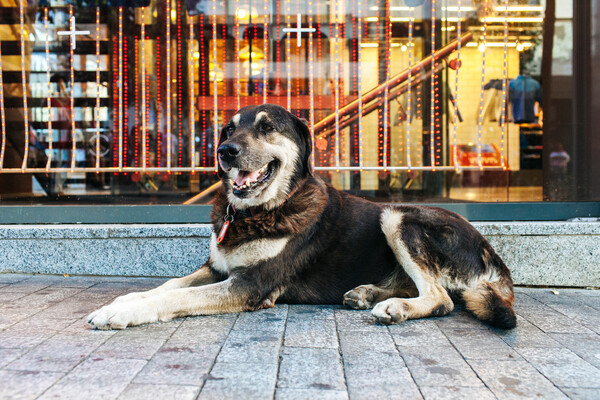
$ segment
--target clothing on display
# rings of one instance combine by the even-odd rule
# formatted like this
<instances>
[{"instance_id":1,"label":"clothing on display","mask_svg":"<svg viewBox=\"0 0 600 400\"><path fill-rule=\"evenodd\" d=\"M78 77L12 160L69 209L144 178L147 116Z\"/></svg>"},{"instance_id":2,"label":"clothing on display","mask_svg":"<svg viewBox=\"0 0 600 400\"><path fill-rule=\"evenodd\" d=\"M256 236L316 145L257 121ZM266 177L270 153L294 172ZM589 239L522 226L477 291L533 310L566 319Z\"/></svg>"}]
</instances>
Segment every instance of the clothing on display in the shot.
<instances>
[{"instance_id":1,"label":"clothing on display","mask_svg":"<svg viewBox=\"0 0 600 400\"><path fill-rule=\"evenodd\" d=\"M512 106L513 121L516 123L529 123L538 122L535 113L535 102L542 103L542 91L540 83L528 76L520 75L515 79L509 82L509 101Z\"/></svg>"}]
</instances>

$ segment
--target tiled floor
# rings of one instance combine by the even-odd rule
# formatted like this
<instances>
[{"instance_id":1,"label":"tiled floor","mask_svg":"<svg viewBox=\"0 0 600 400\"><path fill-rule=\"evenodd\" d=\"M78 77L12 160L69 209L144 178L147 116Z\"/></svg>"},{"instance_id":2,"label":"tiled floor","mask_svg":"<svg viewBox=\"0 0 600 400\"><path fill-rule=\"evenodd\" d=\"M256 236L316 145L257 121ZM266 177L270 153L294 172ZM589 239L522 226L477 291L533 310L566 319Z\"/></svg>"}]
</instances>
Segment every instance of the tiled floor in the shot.
<instances>
[{"instance_id":1,"label":"tiled floor","mask_svg":"<svg viewBox=\"0 0 600 400\"><path fill-rule=\"evenodd\" d=\"M518 327L509 333L490 329L460 309L443 318L413 321L389 327L373 323L369 313L335 306L295 306L279 305L273 309L251 313L189 318L119 331L91 331L85 321L85 315L121 294L153 287L163 281L158 279L0 275L0 399L7 399L179 399L389 399L451 399L557 398L600 399L600 291L584 290L517 289L516 310L519 316Z\"/></svg>"}]
</instances>

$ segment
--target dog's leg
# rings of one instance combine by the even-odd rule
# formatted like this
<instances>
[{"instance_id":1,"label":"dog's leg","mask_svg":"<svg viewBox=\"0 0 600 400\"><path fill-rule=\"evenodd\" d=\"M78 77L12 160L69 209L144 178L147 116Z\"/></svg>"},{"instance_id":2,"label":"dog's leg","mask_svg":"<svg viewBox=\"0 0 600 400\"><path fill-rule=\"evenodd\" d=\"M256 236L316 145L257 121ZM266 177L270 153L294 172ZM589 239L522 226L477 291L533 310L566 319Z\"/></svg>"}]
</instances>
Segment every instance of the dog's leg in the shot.
<instances>
[{"instance_id":1,"label":"dog's leg","mask_svg":"<svg viewBox=\"0 0 600 400\"><path fill-rule=\"evenodd\" d=\"M251 289L237 284L230 278L223 281L198 287L179 288L158 293L152 296L122 303L111 304L102 308L89 317L88 321L95 329L123 329L129 326L133 326L160 321L167 321L179 317L197 315L204 315L245 311L253 309L250 305Z\"/></svg>"},{"instance_id":2,"label":"dog's leg","mask_svg":"<svg viewBox=\"0 0 600 400\"><path fill-rule=\"evenodd\" d=\"M171 279L158 287L144 292L133 292L116 298L111 304L112 305L138 301L150 297L172 290L189 287L209 284L217 281L217 279L207 263L203 266L191 274L184 277ZM92 320L100 310L99 309L88 315L88 321Z\"/></svg>"},{"instance_id":3,"label":"dog's leg","mask_svg":"<svg viewBox=\"0 0 600 400\"><path fill-rule=\"evenodd\" d=\"M359 286L345 293L343 299L343 303L354 309L370 309L376 304L387 299L394 297L408 298L409 297L414 297L418 294L413 289L409 288L403 288L397 287L397 282L392 278L390 281L380 285L374 285L372 284Z\"/></svg>"},{"instance_id":4,"label":"dog's leg","mask_svg":"<svg viewBox=\"0 0 600 400\"><path fill-rule=\"evenodd\" d=\"M380 322L385 323L400 322L409 319L413 319L431 316L443 316L453 311L454 305L446 290L438 283L428 267L417 262L411 255L402 237L403 230L402 221L402 214L399 210L387 209L382 214L382 227L388 243L394 252L400 264L415 284L418 291L418 297L408 299L390 298L375 305L371 314Z\"/></svg>"}]
</instances>

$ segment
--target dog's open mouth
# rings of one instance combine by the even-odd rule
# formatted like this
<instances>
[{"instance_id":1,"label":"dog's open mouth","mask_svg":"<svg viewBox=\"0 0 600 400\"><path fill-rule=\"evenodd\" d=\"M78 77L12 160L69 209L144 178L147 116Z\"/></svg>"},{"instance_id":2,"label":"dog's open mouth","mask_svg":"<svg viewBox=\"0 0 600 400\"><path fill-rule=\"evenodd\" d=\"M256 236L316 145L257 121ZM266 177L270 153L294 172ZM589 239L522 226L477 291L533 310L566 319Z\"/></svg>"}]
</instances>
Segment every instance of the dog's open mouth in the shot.
<instances>
[{"instance_id":1,"label":"dog's open mouth","mask_svg":"<svg viewBox=\"0 0 600 400\"><path fill-rule=\"evenodd\" d=\"M233 190L234 194L238 195L247 193L267 183L273 175L277 165L276 160L273 160L257 170L253 171L249 171L239 170L237 177L233 181Z\"/></svg>"}]
</instances>

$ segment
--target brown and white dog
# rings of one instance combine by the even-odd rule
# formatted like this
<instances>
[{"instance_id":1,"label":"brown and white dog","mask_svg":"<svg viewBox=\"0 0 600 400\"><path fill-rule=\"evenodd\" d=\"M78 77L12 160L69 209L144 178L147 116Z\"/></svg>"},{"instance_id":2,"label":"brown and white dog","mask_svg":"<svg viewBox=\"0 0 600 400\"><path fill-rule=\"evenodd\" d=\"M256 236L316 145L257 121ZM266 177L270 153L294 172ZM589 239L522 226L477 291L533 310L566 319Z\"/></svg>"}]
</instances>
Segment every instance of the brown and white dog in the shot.
<instances>
[{"instance_id":1,"label":"brown and white dog","mask_svg":"<svg viewBox=\"0 0 600 400\"><path fill-rule=\"evenodd\" d=\"M373 308L372 315L377 321L387 324L412 319L450 314L454 307L454 301L462 301L475 316L493 326L504 328L515 328L516 318L512 306L514 299L513 286L509 270L485 239L461 216L442 209L418 206L376 204L334 189L313 175L310 167L311 139L306 124L279 106L265 104L242 108L221 131L219 149L219 171L223 185L213 204L212 221L214 230L210 246L210 256L206 264L189 276L170 280L153 290L121 296L112 303L90 314L88 320L92 327L99 329L116 329L186 316L250 311L273 306L276 301L291 303L320 304L343 303L355 309Z\"/></svg>"}]
</instances>

